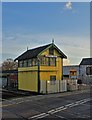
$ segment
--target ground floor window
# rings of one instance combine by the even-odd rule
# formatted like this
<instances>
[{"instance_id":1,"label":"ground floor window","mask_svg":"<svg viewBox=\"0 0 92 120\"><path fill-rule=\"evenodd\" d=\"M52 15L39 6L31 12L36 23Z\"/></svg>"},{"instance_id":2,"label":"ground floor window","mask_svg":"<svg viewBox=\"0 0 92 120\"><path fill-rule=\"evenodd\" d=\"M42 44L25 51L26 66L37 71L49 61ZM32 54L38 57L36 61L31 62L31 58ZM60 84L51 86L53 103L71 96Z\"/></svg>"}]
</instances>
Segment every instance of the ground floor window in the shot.
<instances>
[{"instance_id":1,"label":"ground floor window","mask_svg":"<svg viewBox=\"0 0 92 120\"><path fill-rule=\"evenodd\" d=\"M50 76L50 81L51 85L54 85L56 82L56 76Z\"/></svg>"}]
</instances>

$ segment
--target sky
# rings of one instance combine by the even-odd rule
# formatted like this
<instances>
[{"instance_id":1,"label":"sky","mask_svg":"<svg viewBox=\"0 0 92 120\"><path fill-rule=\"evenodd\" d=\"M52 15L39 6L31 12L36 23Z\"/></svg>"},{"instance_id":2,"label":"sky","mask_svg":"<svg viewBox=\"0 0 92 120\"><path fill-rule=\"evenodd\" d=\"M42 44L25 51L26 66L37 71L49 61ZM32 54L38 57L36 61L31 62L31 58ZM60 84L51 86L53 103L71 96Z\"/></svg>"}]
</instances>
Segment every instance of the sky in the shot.
<instances>
[{"instance_id":1,"label":"sky","mask_svg":"<svg viewBox=\"0 0 92 120\"><path fill-rule=\"evenodd\" d=\"M53 38L54 38L55 43L60 49L62 51L66 54L67 58L68 59L64 61L64 65L78 65L82 59L86 57L90 57L90 3L88 2L37 2L3 2L2 5L2 61L6 60L8 58L12 58L14 59L22 53L26 51L27 47L30 49L44 45L51 43Z\"/></svg>"}]
</instances>

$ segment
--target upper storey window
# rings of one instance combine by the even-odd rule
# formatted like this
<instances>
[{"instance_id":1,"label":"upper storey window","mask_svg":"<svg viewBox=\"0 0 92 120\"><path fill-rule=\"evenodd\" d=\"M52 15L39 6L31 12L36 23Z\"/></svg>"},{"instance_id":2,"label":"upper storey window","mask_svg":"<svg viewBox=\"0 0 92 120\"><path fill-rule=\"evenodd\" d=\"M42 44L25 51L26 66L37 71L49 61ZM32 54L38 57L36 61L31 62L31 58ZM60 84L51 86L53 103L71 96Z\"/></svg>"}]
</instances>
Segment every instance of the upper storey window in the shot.
<instances>
[{"instance_id":1,"label":"upper storey window","mask_svg":"<svg viewBox=\"0 0 92 120\"><path fill-rule=\"evenodd\" d=\"M86 75L92 75L92 67L87 67L86 70Z\"/></svg>"},{"instance_id":2,"label":"upper storey window","mask_svg":"<svg viewBox=\"0 0 92 120\"><path fill-rule=\"evenodd\" d=\"M49 49L49 53L50 55L54 55L54 48L52 47L50 48Z\"/></svg>"},{"instance_id":3,"label":"upper storey window","mask_svg":"<svg viewBox=\"0 0 92 120\"><path fill-rule=\"evenodd\" d=\"M26 67L37 66L37 59L35 58L33 58L31 59L19 61L19 67Z\"/></svg>"}]
</instances>

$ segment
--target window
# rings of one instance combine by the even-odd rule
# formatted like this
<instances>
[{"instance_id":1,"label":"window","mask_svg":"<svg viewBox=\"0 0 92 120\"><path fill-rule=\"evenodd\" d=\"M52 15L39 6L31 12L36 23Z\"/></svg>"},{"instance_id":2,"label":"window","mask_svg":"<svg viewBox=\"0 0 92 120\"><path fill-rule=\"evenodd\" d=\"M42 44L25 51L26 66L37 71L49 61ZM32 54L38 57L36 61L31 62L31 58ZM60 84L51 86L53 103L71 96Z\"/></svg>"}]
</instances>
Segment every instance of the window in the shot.
<instances>
[{"instance_id":1,"label":"window","mask_svg":"<svg viewBox=\"0 0 92 120\"><path fill-rule=\"evenodd\" d=\"M55 85L56 81L56 76L50 76L50 81L51 85Z\"/></svg>"},{"instance_id":2,"label":"window","mask_svg":"<svg viewBox=\"0 0 92 120\"><path fill-rule=\"evenodd\" d=\"M28 62L28 66L29 68L32 64L31 63L31 59L29 59Z\"/></svg>"},{"instance_id":3,"label":"window","mask_svg":"<svg viewBox=\"0 0 92 120\"><path fill-rule=\"evenodd\" d=\"M23 61L19 61L19 67L23 67Z\"/></svg>"},{"instance_id":4,"label":"window","mask_svg":"<svg viewBox=\"0 0 92 120\"><path fill-rule=\"evenodd\" d=\"M46 66L56 66L56 58L49 58L43 57L41 58L40 59L40 64Z\"/></svg>"},{"instance_id":5,"label":"window","mask_svg":"<svg viewBox=\"0 0 92 120\"><path fill-rule=\"evenodd\" d=\"M87 67L86 70L86 75L92 75L92 65L91 67Z\"/></svg>"},{"instance_id":6,"label":"window","mask_svg":"<svg viewBox=\"0 0 92 120\"><path fill-rule=\"evenodd\" d=\"M37 60L38 59L35 58L31 59L31 64L32 66L36 66L37 64Z\"/></svg>"},{"instance_id":7,"label":"window","mask_svg":"<svg viewBox=\"0 0 92 120\"><path fill-rule=\"evenodd\" d=\"M36 66L37 64L37 59L34 58L32 59L21 61L19 61L19 67L27 67Z\"/></svg>"},{"instance_id":8,"label":"window","mask_svg":"<svg viewBox=\"0 0 92 120\"><path fill-rule=\"evenodd\" d=\"M23 67L27 67L27 60L24 60L24 64Z\"/></svg>"},{"instance_id":9,"label":"window","mask_svg":"<svg viewBox=\"0 0 92 120\"><path fill-rule=\"evenodd\" d=\"M43 57L40 59L41 63L39 64L44 65L45 65L45 57Z\"/></svg>"},{"instance_id":10,"label":"window","mask_svg":"<svg viewBox=\"0 0 92 120\"><path fill-rule=\"evenodd\" d=\"M47 58L45 58L45 64L47 67L49 63L49 59Z\"/></svg>"},{"instance_id":11,"label":"window","mask_svg":"<svg viewBox=\"0 0 92 120\"><path fill-rule=\"evenodd\" d=\"M48 58L44 57L43 57L39 60L41 61L40 64L43 65L48 66L49 62Z\"/></svg>"},{"instance_id":12,"label":"window","mask_svg":"<svg viewBox=\"0 0 92 120\"><path fill-rule=\"evenodd\" d=\"M77 75L77 71L70 71L70 75L73 76Z\"/></svg>"},{"instance_id":13,"label":"window","mask_svg":"<svg viewBox=\"0 0 92 120\"><path fill-rule=\"evenodd\" d=\"M54 50L52 46L50 49L49 47L49 53L50 55L54 55Z\"/></svg>"},{"instance_id":14,"label":"window","mask_svg":"<svg viewBox=\"0 0 92 120\"><path fill-rule=\"evenodd\" d=\"M56 58L49 58L49 66L56 66Z\"/></svg>"}]
</instances>

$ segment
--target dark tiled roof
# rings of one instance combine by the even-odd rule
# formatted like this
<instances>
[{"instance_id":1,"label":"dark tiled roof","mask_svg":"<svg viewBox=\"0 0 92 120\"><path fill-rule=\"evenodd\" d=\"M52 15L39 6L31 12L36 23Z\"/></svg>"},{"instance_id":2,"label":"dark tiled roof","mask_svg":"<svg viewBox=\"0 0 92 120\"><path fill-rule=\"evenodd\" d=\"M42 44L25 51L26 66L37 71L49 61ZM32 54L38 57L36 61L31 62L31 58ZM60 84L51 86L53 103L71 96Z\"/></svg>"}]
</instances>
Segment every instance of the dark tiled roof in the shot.
<instances>
[{"instance_id":1,"label":"dark tiled roof","mask_svg":"<svg viewBox=\"0 0 92 120\"><path fill-rule=\"evenodd\" d=\"M33 58L37 57L38 54L52 44L48 44L48 45L43 46L32 49L28 50L14 60L22 60L26 59Z\"/></svg>"},{"instance_id":2,"label":"dark tiled roof","mask_svg":"<svg viewBox=\"0 0 92 120\"><path fill-rule=\"evenodd\" d=\"M32 49L28 50L21 55L14 60L23 60L37 57L39 53L40 53L44 50L52 45L52 44L48 44L48 45L43 46ZM60 48L59 50L57 46L53 44L53 45L54 48L56 48L63 58L67 58L67 57L61 50L60 52Z\"/></svg>"},{"instance_id":3,"label":"dark tiled roof","mask_svg":"<svg viewBox=\"0 0 92 120\"><path fill-rule=\"evenodd\" d=\"M92 58L83 58L80 64L81 65L92 65Z\"/></svg>"}]
</instances>

